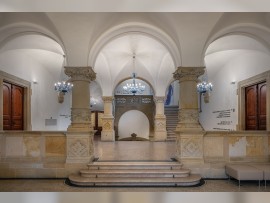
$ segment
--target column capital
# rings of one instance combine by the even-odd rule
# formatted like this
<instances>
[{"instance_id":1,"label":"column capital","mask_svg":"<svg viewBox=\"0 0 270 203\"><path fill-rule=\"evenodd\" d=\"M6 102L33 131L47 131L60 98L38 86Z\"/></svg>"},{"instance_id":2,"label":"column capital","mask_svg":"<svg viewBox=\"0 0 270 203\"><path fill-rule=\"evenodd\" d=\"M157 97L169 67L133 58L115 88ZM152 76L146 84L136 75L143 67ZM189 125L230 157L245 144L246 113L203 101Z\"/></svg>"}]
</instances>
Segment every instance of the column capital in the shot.
<instances>
[{"instance_id":1,"label":"column capital","mask_svg":"<svg viewBox=\"0 0 270 203\"><path fill-rule=\"evenodd\" d=\"M70 77L71 77L71 81L86 81L90 82L96 79L96 74L90 66L85 66L87 67L65 67L65 74Z\"/></svg>"},{"instance_id":2,"label":"column capital","mask_svg":"<svg viewBox=\"0 0 270 203\"><path fill-rule=\"evenodd\" d=\"M104 96L102 97L103 101L104 102L109 103L113 101L114 99L114 97L112 96Z\"/></svg>"},{"instance_id":3,"label":"column capital","mask_svg":"<svg viewBox=\"0 0 270 203\"><path fill-rule=\"evenodd\" d=\"M178 67L176 71L173 74L174 79L179 80L179 82L188 81L193 81L198 82L198 78L199 76L204 74L205 70L204 71L205 67Z\"/></svg>"},{"instance_id":4,"label":"column capital","mask_svg":"<svg viewBox=\"0 0 270 203\"><path fill-rule=\"evenodd\" d=\"M155 103L164 103L165 99L165 97L163 96L155 96L154 99Z\"/></svg>"}]
</instances>

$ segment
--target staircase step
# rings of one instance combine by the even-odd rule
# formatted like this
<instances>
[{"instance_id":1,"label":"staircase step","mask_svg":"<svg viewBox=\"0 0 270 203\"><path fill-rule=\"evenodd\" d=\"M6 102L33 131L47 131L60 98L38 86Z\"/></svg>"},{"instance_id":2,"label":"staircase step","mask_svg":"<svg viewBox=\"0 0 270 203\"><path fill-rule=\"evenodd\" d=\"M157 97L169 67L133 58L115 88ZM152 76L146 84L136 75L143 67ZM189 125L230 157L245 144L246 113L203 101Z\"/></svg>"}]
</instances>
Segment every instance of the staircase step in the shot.
<instances>
[{"instance_id":1,"label":"staircase step","mask_svg":"<svg viewBox=\"0 0 270 203\"><path fill-rule=\"evenodd\" d=\"M196 175L194 174L187 177L175 178L132 178L134 177L128 178L107 178L109 177L103 178L90 178L84 177L77 175L70 175L69 178L71 182L72 183L76 185L89 186L188 186L195 185L199 183L200 183L201 177L200 175Z\"/></svg>"},{"instance_id":2,"label":"staircase step","mask_svg":"<svg viewBox=\"0 0 270 203\"><path fill-rule=\"evenodd\" d=\"M178 162L174 162L170 161L166 162L157 162L159 161L151 162L133 162L125 161L121 162L111 161L113 162L107 161L96 161L98 162L94 162L87 165L90 170L90 168L93 169L154 169L180 169L182 168L182 164Z\"/></svg>"},{"instance_id":3,"label":"staircase step","mask_svg":"<svg viewBox=\"0 0 270 203\"><path fill-rule=\"evenodd\" d=\"M188 169L174 170L158 170L154 169L150 170L146 169L135 169L129 170L131 169L122 170L118 170L112 169L114 170L81 170L80 172L82 177L91 177L93 178L98 177L96 178L105 177L120 177L118 178L127 177L146 177L144 178L153 177L158 177L156 178L165 177L185 177L189 176L190 172L190 170Z\"/></svg>"}]
</instances>

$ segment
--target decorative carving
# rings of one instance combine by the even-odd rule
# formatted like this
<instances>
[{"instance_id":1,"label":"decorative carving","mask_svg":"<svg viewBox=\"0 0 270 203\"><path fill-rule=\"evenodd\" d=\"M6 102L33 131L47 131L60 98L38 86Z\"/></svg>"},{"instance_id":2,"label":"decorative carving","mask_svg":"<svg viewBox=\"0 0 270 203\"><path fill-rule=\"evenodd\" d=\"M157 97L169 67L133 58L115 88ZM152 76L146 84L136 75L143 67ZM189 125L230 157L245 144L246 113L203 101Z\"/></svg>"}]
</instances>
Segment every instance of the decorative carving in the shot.
<instances>
[{"instance_id":1,"label":"decorative carving","mask_svg":"<svg viewBox=\"0 0 270 203\"><path fill-rule=\"evenodd\" d=\"M159 97L158 96L154 97L155 104L156 103L164 103L165 99L165 97Z\"/></svg>"},{"instance_id":2,"label":"decorative carving","mask_svg":"<svg viewBox=\"0 0 270 203\"><path fill-rule=\"evenodd\" d=\"M124 98L117 98L116 101L117 104L125 104L126 103L126 99Z\"/></svg>"},{"instance_id":3,"label":"decorative carving","mask_svg":"<svg viewBox=\"0 0 270 203\"><path fill-rule=\"evenodd\" d=\"M202 151L202 146L201 139L196 138L192 137L193 138L189 138L181 139L182 157L201 157L203 152Z\"/></svg>"},{"instance_id":4,"label":"decorative carving","mask_svg":"<svg viewBox=\"0 0 270 203\"><path fill-rule=\"evenodd\" d=\"M142 98L141 101L143 104L148 104L152 103L152 99L150 98Z\"/></svg>"},{"instance_id":5,"label":"decorative carving","mask_svg":"<svg viewBox=\"0 0 270 203\"><path fill-rule=\"evenodd\" d=\"M71 122L74 123L91 123L91 111L90 109L80 108L72 108L71 111L72 111L71 116Z\"/></svg>"},{"instance_id":6,"label":"decorative carving","mask_svg":"<svg viewBox=\"0 0 270 203\"><path fill-rule=\"evenodd\" d=\"M114 97L110 96L105 96L103 97L102 98L104 103L111 103L114 99Z\"/></svg>"},{"instance_id":7,"label":"decorative carving","mask_svg":"<svg viewBox=\"0 0 270 203\"><path fill-rule=\"evenodd\" d=\"M106 130L110 130L111 129L111 125L110 122L106 121L104 122L103 123L103 129Z\"/></svg>"},{"instance_id":8,"label":"decorative carving","mask_svg":"<svg viewBox=\"0 0 270 203\"><path fill-rule=\"evenodd\" d=\"M205 67L178 67L178 68L173 74L174 79L179 80L179 82L188 81L193 81L198 82L198 78L199 76L204 74L205 71L204 70Z\"/></svg>"},{"instance_id":9,"label":"decorative carving","mask_svg":"<svg viewBox=\"0 0 270 203\"><path fill-rule=\"evenodd\" d=\"M88 82L92 81L96 79L96 74L93 70L92 67L88 66L86 67L65 67L65 74L70 77L71 77L71 82L74 81L88 81Z\"/></svg>"},{"instance_id":10,"label":"decorative carving","mask_svg":"<svg viewBox=\"0 0 270 203\"><path fill-rule=\"evenodd\" d=\"M166 129L166 119L164 118L160 118L162 119L155 119L155 131L165 131Z\"/></svg>"},{"instance_id":11,"label":"decorative carving","mask_svg":"<svg viewBox=\"0 0 270 203\"><path fill-rule=\"evenodd\" d=\"M198 123L199 121L199 114L197 109L180 109L178 114L178 118L180 123Z\"/></svg>"},{"instance_id":12,"label":"decorative carving","mask_svg":"<svg viewBox=\"0 0 270 203\"><path fill-rule=\"evenodd\" d=\"M74 157L88 156L88 147L84 142L83 144L82 140L75 140L75 142L71 143L68 149L68 156L76 156Z\"/></svg>"}]
</instances>

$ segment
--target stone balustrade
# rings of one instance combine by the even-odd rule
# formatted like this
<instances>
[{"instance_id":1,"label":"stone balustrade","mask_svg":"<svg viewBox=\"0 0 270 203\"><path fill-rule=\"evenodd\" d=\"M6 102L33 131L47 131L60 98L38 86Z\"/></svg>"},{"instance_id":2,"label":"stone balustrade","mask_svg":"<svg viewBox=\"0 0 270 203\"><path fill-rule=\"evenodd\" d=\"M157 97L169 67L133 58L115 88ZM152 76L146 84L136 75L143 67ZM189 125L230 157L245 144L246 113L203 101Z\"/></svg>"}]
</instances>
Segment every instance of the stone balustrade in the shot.
<instances>
[{"instance_id":1,"label":"stone balustrade","mask_svg":"<svg viewBox=\"0 0 270 203\"><path fill-rule=\"evenodd\" d=\"M86 140L89 144L89 148L81 141L75 142L70 147L67 142L68 132L22 131L16 131L0 132L0 133L0 178L62 178L66 177L71 173L76 173L81 169L86 167L86 163L76 162L76 154L82 152L86 153L86 157L92 156L93 151L92 144ZM214 178L220 178L225 177L224 165L229 162L269 162L270 148L270 132L264 131L203 131L202 135L197 135L191 132L184 131L177 135L177 154L180 161L187 167L191 169L193 173L200 173L203 177ZM78 154L78 160L82 160L83 154ZM69 156L74 162L69 162ZM72 148L72 152L67 148ZM149 161L149 156L145 158ZM86 151L82 149L86 147Z\"/></svg>"}]
</instances>

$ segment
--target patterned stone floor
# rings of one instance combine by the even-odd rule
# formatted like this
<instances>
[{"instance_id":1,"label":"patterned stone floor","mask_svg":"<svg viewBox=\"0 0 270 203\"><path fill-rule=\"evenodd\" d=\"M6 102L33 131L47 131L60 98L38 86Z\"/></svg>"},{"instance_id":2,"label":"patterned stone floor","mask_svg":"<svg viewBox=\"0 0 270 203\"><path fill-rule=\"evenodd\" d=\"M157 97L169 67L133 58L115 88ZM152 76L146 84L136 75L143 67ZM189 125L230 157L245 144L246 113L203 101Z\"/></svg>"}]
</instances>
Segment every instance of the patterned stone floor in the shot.
<instances>
[{"instance_id":1,"label":"patterned stone floor","mask_svg":"<svg viewBox=\"0 0 270 203\"><path fill-rule=\"evenodd\" d=\"M0 191L3 192L39 192L270 192L270 182L265 189L263 184L260 188L256 182L244 182L239 189L238 182L231 180L232 181L224 180L205 180L205 184L201 186L195 187L103 187L93 188L89 187L85 188L77 187L73 187L69 186L64 183L64 179L0 179Z\"/></svg>"}]
</instances>

